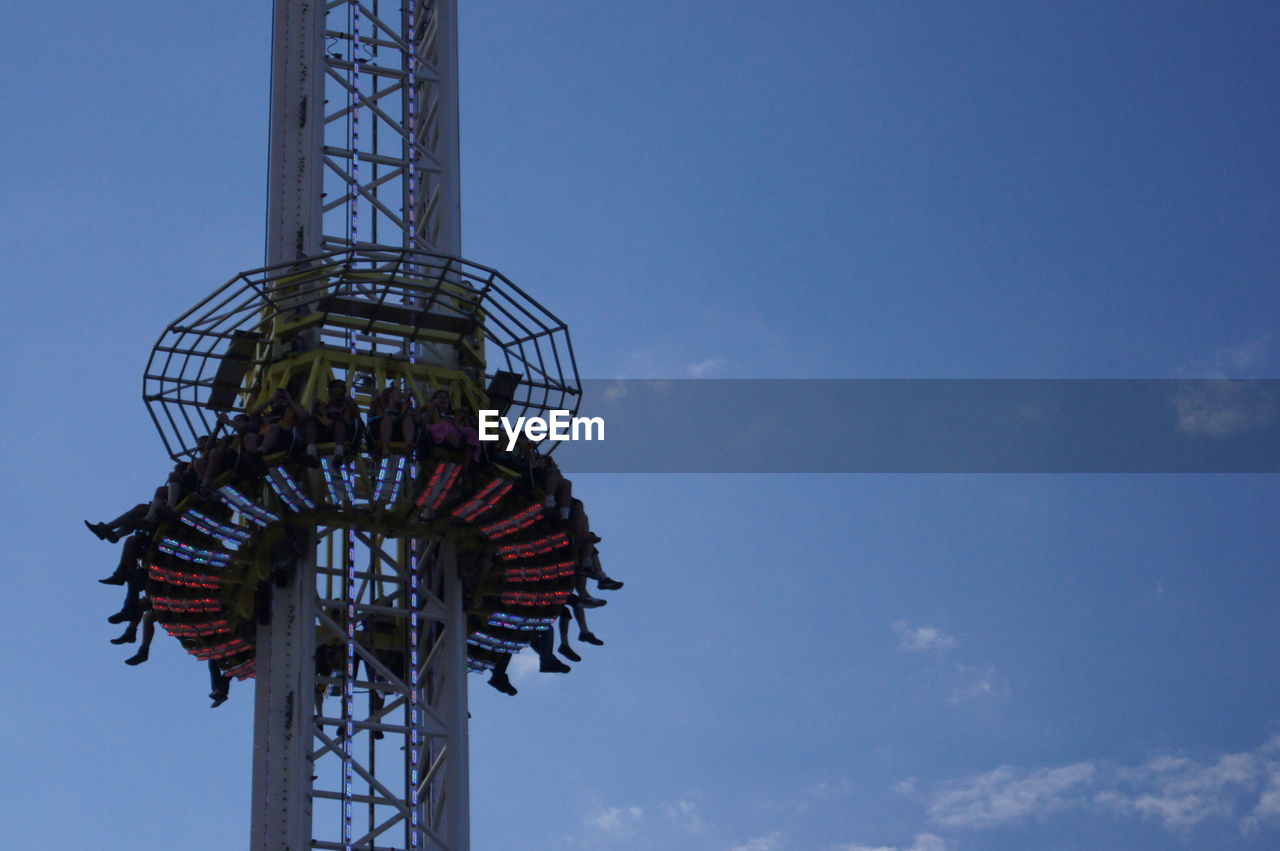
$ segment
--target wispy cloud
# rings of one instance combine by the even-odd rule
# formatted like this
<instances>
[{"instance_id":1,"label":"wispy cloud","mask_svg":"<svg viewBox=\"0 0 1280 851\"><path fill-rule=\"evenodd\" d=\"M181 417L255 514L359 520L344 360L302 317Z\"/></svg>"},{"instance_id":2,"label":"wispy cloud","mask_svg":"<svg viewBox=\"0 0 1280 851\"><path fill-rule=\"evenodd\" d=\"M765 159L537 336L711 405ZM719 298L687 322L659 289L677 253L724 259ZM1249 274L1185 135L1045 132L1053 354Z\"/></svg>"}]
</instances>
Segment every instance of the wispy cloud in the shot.
<instances>
[{"instance_id":1,"label":"wispy cloud","mask_svg":"<svg viewBox=\"0 0 1280 851\"><path fill-rule=\"evenodd\" d=\"M948 851L952 846L943 838L931 833L917 833L910 845L896 846L873 846L861 844L847 844L832 846L831 851Z\"/></svg>"},{"instance_id":2,"label":"wispy cloud","mask_svg":"<svg viewBox=\"0 0 1280 851\"><path fill-rule=\"evenodd\" d=\"M937 627L927 626L913 626L904 621L898 621L893 624L893 629L899 636L901 649L908 652L923 652L947 650L955 647L957 643L955 638Z\"/></svg>"},{"instance_id":3,"label":"wispy cloud","mask_svg":"<svg viewBox=\"0 0 1280 851\"><path fill-rule=\"evenodd\" d=\"M984 828L1019 820L1032 815L1041 816L1070 807L1073 803L1072 792L1093 782L1096 769L1087 763L1078 763L1059 768L1043 769L1023 773L1007 765L974 777L945 782L929 804L928 810L931 821L949 827Z\"/></svg>"},{"instance_id":4,"label":"wispy cloud","mask_svg":"<svg viewBox=\"0 0 1280 851\"><path fill-rule=\"evenodd\" d=\"M730 851L778 851L785 848L785 835L777 830L768 834L749 840L743 844L734 846Z\"/></svg>"},{"instance_id":5,"label":"wispy cloud","mask_svg":"<svg viewBox=\"0 0 1280 851\"><path fill-rule=\"evenodd\" d=\"M717 372L726 362L725 358L717 356L712 356L686 365L687 373L694 378L705 378L710 377Z\"/></svg>"},{"instance_id":6,"label":"wispy cloud","mask_svg":"<svg viewBox=\"0 0 1280 851\"><path fill-rule=\"evenodd\" d=\"M1248 382L1223 380L1207 382L1180 382L1173 399L1177 432L1194 436L1221 437L1263 427L1276 420L1278 405L1276 397L1267 387Z\"/></svg>"},{"instance_id":7,"label":"wispy cloud","mask_svg":"<svg viewBox=\"0 0 1280 851\"><path fill-rule=\"evenodd\" d=\"M510 661L508 673L513 680L521 681L534 674L538 673L539 663L538 657L532 652L516 653Z\"/></svg>"},{"instance_id":8,"label":"wispy cloud","mask_svg":"<svg viewBox=\"0 0 1280 851\"><path fill-rule=\"evenodd\" d=\"M1010 696L1010 689L1007 683L991 665L981 669L977 669L964 665L957 665L954 672L955 683L951 688L948 695L948 703L959 704L968 702Z\"/></svg>"},{"instance_id":9,"label":"wispy cloud","mask_svg":"<svg viewBox=\"0 0 1280 851\"><path fill-rule=\"evenodd\" d=\"M1073 810L1120 815L1157 823L1172 833L1185 835L1198 826L1211 821L1230 823L1243 832L1256 831L1267 825L1280 823L1280 735L1257 749L1200 760L1187 757L1161 756L1133 766L1083 761L1058 767L1021 769L1006 765L987 772L937 784L926 796L928 816L933 824L954 829L985 830Z\"/></svg>"},{"instance_id":10,"label":"wispy cloud","mask_svg":"<svg viewBox=\"0 0 1280 851\"><path fill-rule=\"evenodd\" d=\"M1196 362L1187 372L1186 377L1203 378L1221 378L1240 377L1263 366L1268 356L1272 341L1272 334L1265 332L1237 344L1219 349L1206 359Z\"/></svg>"},{"instance_id":11,"label":"wispy cloud","mask_svg":"<svg viewBox=\"0 0 1280 851\"><path fill-rule=\"evenodd\" d=\"M584 823L588 826L615 836L623 836L629 834L630 830L643 816L643 809L637 806L626 807L607 807L598 809L586 818Z\"/></svg>"},{"instance_id":12,"label":"wispy cloud","mask_svg":"<svg viewBox=\"0 0 1280 851\"><path fill-rule=\"evenodd\" d=\"M680 799L672 803L664 804L662 808L666 818L685 832L693 834L707 833L708 828L699 811L695 802L687 799Z\"/></svg>"}]
</instances>

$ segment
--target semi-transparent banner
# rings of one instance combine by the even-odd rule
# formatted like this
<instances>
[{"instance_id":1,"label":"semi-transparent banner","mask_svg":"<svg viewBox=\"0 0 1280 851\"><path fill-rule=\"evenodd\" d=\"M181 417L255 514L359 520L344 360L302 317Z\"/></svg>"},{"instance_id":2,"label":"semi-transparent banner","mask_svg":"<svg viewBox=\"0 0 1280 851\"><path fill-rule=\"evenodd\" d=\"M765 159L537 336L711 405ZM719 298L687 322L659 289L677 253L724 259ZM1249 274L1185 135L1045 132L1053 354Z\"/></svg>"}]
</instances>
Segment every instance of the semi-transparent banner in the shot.
<instances>
[{"instance_id":1,"label":"semi-transparent banner","mask_svg":"<svg viewBox=\"0 0 1280 851\"><path fill-rule=\"evenodd\" d=\"M603 420L603 439L584 422L577 438L556 443L555 458L568 473L1272 473L1280 471L1280 379L1116 380L857 379L845 380L601 380L587 380L580 416Z\"/></svg>"}]
</instances>

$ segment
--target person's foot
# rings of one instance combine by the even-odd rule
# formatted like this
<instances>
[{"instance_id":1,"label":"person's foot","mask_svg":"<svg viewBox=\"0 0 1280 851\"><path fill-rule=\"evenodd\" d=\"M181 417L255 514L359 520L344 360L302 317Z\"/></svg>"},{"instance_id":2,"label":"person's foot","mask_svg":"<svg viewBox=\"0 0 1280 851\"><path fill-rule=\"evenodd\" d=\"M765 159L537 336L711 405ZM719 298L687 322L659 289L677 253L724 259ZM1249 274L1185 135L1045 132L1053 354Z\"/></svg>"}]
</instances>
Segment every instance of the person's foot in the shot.
<instances>
[{"instance_id":1,"label":"person's foot","mask_svg":"<svg viewBox=\"0 0 1280 851\"><path fill-rule=\"evenodd\" d=\"M505 694L512 696L516 695L518 691L511 683L507 674L493 674L487 683L497 690Z\"/></svg>"},{"instance_id":2,"label":"person's foot","mask_svg":"<svg viewBox=\"0 0 1280 851\"><path fill-rule=\"evenodd\" d=\"M123 574L117 572L106 578L98 580L100 584L121 586L127 584Z\"/></svg>"},{"instance_id":3,"label":"person's foot","mask_svg":"<svg viewBox=\"0 0 1280 851\"><path fill-rule=\"evenodd\" d=\"M384 734L381 730L375 729L372 732L372 738L376 740L380 740L384 738Z\"/></svg>"},{"instance_id":4,"label":"person's foot","mask_svg":"<svg viewBox=\"0 0 1280 851\"><path fill-rule=\"evenodd\" d=\"M600 543L603 539L598 535L593 532L589 532L587 536L588 542L592 544Z\"/></svg>"},{"instance_id":5,"label":"person's foot","mask_svg":"<svg viewBox=\"0 0 1280 851\"><path fill-rule=\"evenodd\" d=\"M129 613L122 611L112 615L107 618L108 623L113 624L118 624L129 620Z\"/></svg>"},{"instance_id":6,"label":"person's foot","mask_svg":"<svg viewBox=\"0 0 1280 851\"><path fill-rule=\"evenodd\" d=\"M539 671L546 673L567 673L571 671L571 667L552 657L546 660L540 661Z\"/></svg>"},{"instance_id":7,"label":"person's foot","mask_svg":"<svg viewBox=\"0 0 1280 851\"><path fill-rule=\"evenodd\" d=\"M96 536L101 540L106 540L112 543L118 542L118 537L106 523L100 523L92 524L85 520L84 521L85 526Z\"/></svg>"},{"instance_id":8,"label":"person's foot","mask_svg":"<svg viewBox=\"0 0 1280 851\"><path fill-rule=\"evenodd\" d=\"M603 646L604 642L596 637L592 632L584 631L579 634L579 640L583 642L596 646Z\"/></svg>"},{"instance_id":9,"label":"person's foot","mask_svg":"<svg viewBox=\"0 0 1280 851\"><path fill-rule=\"evenodd\" d=\"M318 468L322 465L320 459L317 454L308 453L304 455L303 461L306 466L310 468Z\"/></svg>"},{"instance_id":10,"label":"person's foot","mask_svg":"<svg viewBox=\"0 0 1280 851\"><path fill-rule=\"evenodd\" d=\"M149 657L149 650L143 649L125 661L125 665L135 666L143 663L147 661Z\"/></svg>"},{"instance_id":11,"label":"person's foot","mask_svg":"<svg viewBox=\"0 0 1280 851\"><path fill-rule=\"evenodd\" d=\"M607 602L606 600L579 594L579 603L585 608L597 608L605 606Z\"/></svg>"},{"instance_id":12,"label":"person's foot","mask_svg":"<svg viewBox=\"0 0 1280 851\"><path fill-rule=\"evenodd\" d=\"M226 701L229 696L229 692L212 692L209 696L212 701L211 708L216 708Z\"/></svg>"},{"instance_id":13,"label":"person's foot","mask_svg":"<svg viewBox=\"0 0 1280 851\"><path fill-rule=\"evenodd\" d=\"M136 630L132 628L129 628L120 636L109 641L115 645L120 645L134 643L136 640Z\"/></svg>"},{"instance_id":14,"label":"person's foot","mask_svg":"<svg viewBox=\"0 0 1280 851\"><path fill-rule=\"evenodd\" d=\"M566 643L561 643L558 648L558 652L568 660L574 662L578 662L582 661L580 656Z\"/></svg>"},{"instance_id":15,"label":"person's foot","mask_svg":"<svg viewBox=\"0 0 1280 851\"><path fill-rule=\"evenodd\" d=\"M606 577L597 581L597 587L601 590L617 590L622 588L624 584L623 582Z\"/></svg>"}]
</instances>

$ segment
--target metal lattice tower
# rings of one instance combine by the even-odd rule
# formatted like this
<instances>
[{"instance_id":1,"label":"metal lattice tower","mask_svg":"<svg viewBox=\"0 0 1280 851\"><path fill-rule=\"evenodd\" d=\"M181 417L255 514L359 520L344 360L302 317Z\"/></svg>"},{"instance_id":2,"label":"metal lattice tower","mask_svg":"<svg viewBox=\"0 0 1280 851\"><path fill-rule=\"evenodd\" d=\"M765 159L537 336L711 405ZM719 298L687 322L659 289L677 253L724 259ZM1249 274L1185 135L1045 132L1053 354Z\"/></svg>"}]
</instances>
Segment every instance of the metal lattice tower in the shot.
<instances>
[{"instance_id":1,"label":"metal lattice tower","mask_svg":"<svg viewBox=\"0 0 1280 851\"><path fill-rule=\"evenodd\" d=\"M572 582L565 535L542 527L541 510L501 479L455 488L461 466L445 459L418 467L408 455L371 456L358 451L345 461L325 458L322 469L292 472L277 459L249 493L221 485L216 501L183 505L180 520L160 529L148 581L172 592L160 621L198 658L220 662L228 676L256 676L252 849L467 849L468 827L467 674L528 643L529 630L545 629ZM235 277L170 325L153 350L144 379L144 399L172 458L192 458L220 415L249 411L286 387L307 407L335 377L363 396L394 382L419 399L440 388L478 408L487 401L486 380L500 372L522 379L509 402L514 415L577 408L579 384L565 325L498 272L460 259L456 0L274 0L266 266ZM484 584L502 558L533 592ZM465 599L484 621L484 631L469 632Z\"/></svg>"},{"instance_id":2,"label":"metal lattice tower","mask_svg":"<svg viewBox=\"0 0 1280 851\"><path fill-rule=\"evenodd\" d=\"M469 848L465 631L453 549L401 537L388 537L345 525L309 531L302 561L290 584L275 593L271 624L259 630L255 725L252 834L255 849L358 848L385 845L387 833L404 835L404 847ZM310 259L328 251L383 244L457 257L460 253L456 0L359 1L276 0L272 52L272 87L266 265ZM372 614L388 620L412 644L408 681L385 672L384 714L357 725L354 689L383 689L383 683L357 677L359 669L379 662L356 638L356 622ZM344 677L321 677L312 663L317 635L333 637L341 645ZM325 709L333 701L309 696L342 689L339 713ZM377 760L395 754L394 781ZM426 347L412 344L401 354L419 361ZM349 329L344 334L353 354L362 348ZM342 627L329 615L345 610Z\"/></svg>"}]
</instances>

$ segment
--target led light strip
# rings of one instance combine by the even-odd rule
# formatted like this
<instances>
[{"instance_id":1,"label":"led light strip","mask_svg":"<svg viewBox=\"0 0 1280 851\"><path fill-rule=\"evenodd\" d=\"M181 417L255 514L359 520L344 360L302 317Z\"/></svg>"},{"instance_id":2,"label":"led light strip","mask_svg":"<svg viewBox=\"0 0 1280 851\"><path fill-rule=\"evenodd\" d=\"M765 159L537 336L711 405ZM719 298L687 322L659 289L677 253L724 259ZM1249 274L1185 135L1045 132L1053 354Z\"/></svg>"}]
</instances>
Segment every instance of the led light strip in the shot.
<instances>
[{"instance_id":1,"label":"led light strip","mask_svg":"<svg viewBox=\"0 0 1280 851\"><path fill-rule=\"evenodd\" d=\"M153 564L149 565L148 577L153 580L178 587L217 590L221 584L220 577L216 575L193 573L171 570Z\"/></svg>"},{"instance_id":2,"label":"led light strip","mask_svg":"<svg viewBox=\"0 0 1280 851\"><path fill-rule=\"evenodd\" d=\"M322 471L331 504L336 505L352 502L351 492L347 478L346 463L340 463L336 457L326 456L322 461Z\"/></svg>"},{"instance_id":3,"label":"led light strip","mask_svg":"<svg viewBox=\"0 0 1280 851\"><path fill-rule=\"evenodd\" d=\"M347 617L346 624L346 654L342 714L345 731L343 742L343 774L344 842L349 849L352 838L353 750L354 727L353 717L353 682L355 678L355 585L356 581L355 556L355 537L345 528L343 532L346 543L346 573L345 592Z\"/></svg>"},{"instance_id":4,"label":"led light strip","mask_svg":"<svg viewBox=\"0 0 1280 851\"><path fill-rule=\"evenodd\" d=\"M459 477L461 470L460 465L450 462L438 462L430 479L415 503L420 508L429 501L429 509L433 511L437 510L447 496L450 490Z\"/></svg>"},{"instance_id":5,"label":"led light strip","mask_svg":"<svg viewBox=\"0 0 1280 851\"><path fill-rule=\"evenodd\" d=\"M218 489L224 503L260 526L266 526L279 521L281 517L252 501L229 485L225 485Z\"/></svg>"},{"instance_id":6,"label":"led light strip","mask_svg":"<svg viewBox=\"0 0 1280 851\"><path fill-rule=\"evenodd\" d=\"M540 519L543 511L543 507L535 504L530 506L513 516L481 528L482 535L491 540L502 538L529 527Z\"/></svg>"},{"instance_id":7,"label":"led light strip","mask_svg":"<svg viewBox=\"0 0 1280 851\"><path fill-rule=\"evenodd\" d=\"M283 467L274 467L269 470L268 479L274 491L295 514L305 509L314 509L315 505Z\"/></svg>"},{"instance_id":8,"label":"led light strip","mask_svg":"<svg viewBox=\"0 0 1280 851\"><path fill-rule=\"evenodd\" d=\"M199 549L171 537L164 537L156 548L161 552L191 562L219 568L224 567L231 557L225 553L217 553L207 550Z\"/></svg>"},{"instance_id":9,"label":"led light strip","mask_svg":"<svg viewBox=\"0 0 1280 851\"><path fill-rule=\"evenodd\" d=\"M409 640L410 644L408 656L410 663L408 674L409 699L408 708L409 734L408 751L410 764L408 795L410 806L410 835L411 847L418 847L419 823L418 779L419 751L419 690L418 686L419 644L419 622L418 618L419 602L419 567L417 555L417 538L411 538L409 544L410 549L409 592Z\"/></svg>"},{"instance_id":10,"label":"led light strip","mask_svg":"<svg viewBox=\"0 0 1280 851\"><path fill-rule=\"evenodd\" d=\"M468 644L492 651L512 653L517 652L526 645L522 643L498 638L477 630L468 637Z\"/></svg>"},{"instance_id":11,"label":"led light strip","mask_svg":"<svg viewBox=\"0 0 1280 851\"><path fill-rule=\"evenodd\" d=\"M454 510L452 514L469 523L491 510L514 486L511 482L501 478L494 478L471 500L462 506Z\"/></svg>"},{"instance_id":12,"label":"led light strip","mask_svg":"<svg viewBox=\"0 0 1280 851\"><path fill-rule=\"evenodd\" d=\"M511 566L505 570L504 579L508 582L535 582L566 578L575 574L577 569L577 562L572 559L547 565L523 567Z\"/></svg>"},{"instance_id":13,"label":"led light strip","mask_svg":"<svg viewBox=\"0 0 1280 851\"><path fill-rule=\"evenodd\" d=\"M507 545L498 548L498 556L504 560L513 560L530 556L542 555L568 545L569 541L566 534L558 532L534 541Z\"/></svg>"},{"instance_id":14,"label":"led light strip","mask_svg":"<svg viewBox=\"0 0 1280 851\"><path fill-rule=\"evenodd\" d=\"M179 519L183 523L227 545L232 549L237 549L249 539L249 533L235 526L223 524L194 509L188 509Z\"/></svg>"}]
</instances>

